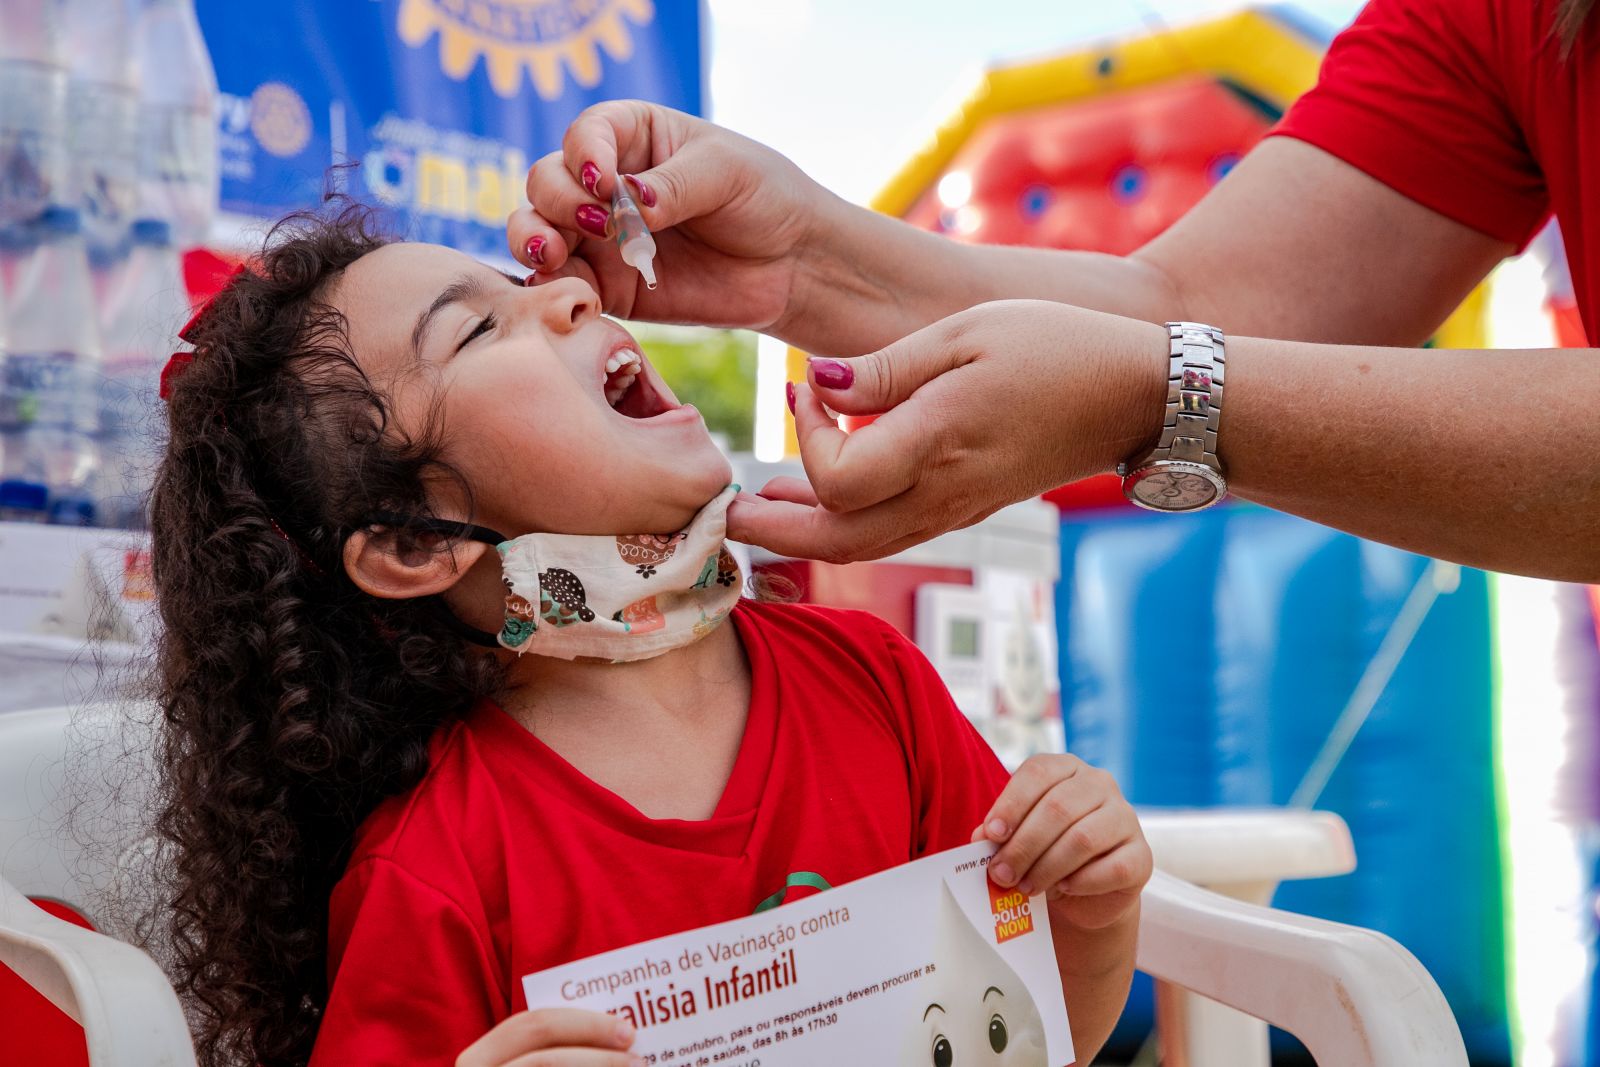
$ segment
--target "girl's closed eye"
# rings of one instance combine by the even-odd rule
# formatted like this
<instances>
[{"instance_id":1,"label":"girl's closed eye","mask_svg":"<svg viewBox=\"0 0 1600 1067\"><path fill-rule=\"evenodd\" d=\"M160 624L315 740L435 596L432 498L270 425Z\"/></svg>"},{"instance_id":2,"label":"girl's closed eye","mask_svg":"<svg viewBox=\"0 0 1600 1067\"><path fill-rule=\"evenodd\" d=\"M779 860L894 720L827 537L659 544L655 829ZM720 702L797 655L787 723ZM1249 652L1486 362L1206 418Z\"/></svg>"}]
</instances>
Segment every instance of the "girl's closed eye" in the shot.
<instances>
[{"instance_id":1,"label":"girl's closed eye","mask_svg":"<svg viewBox=\"0 0 1600 1067\"><path fill-rule=\"evenodd\" d=\"M490 312L485 315L454 350L458 353L474 340L494 329L498 322L494 313Z\"/></svg>"}]
</instances>

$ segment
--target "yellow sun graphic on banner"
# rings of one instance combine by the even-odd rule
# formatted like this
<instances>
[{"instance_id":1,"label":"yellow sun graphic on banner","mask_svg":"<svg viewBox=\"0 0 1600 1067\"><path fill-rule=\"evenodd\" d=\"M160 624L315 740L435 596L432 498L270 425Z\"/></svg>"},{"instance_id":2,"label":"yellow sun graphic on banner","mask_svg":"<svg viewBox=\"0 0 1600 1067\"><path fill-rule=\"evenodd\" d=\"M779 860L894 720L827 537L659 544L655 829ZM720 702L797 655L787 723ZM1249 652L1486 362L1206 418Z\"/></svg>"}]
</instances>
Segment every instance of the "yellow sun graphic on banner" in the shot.
<instances>
[{"instance_id":1,"label":"yellow sun graphic on banner","mask_svg":"<svg viewBox=\"0 0 1600 1067\"><path fill-rule=\"evenodd\" d=\"M451 79L465 80L481 54L485 59L491 85L497 94L510 99L519 92L525 67L541 99L554 100L562 94L565 67L579 85L589 89L598 84L602 75L600 49L619 63L631 57L634 47L628 24L646 25L654 16L653 0L403 0L398 21L398 35L408 46L419 47L438 31L441 68Z\"/></svg>"}]
</instances>

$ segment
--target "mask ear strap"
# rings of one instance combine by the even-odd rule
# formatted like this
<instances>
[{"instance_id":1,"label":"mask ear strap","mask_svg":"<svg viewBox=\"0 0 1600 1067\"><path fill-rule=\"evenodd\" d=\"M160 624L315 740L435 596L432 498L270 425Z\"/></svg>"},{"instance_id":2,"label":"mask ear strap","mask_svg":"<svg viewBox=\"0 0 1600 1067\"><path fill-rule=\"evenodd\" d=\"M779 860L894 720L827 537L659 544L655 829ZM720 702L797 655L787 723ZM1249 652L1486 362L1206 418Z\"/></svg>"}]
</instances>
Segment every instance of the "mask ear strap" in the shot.
<instances>
[{"instance_id":1,"label":"mask ear strap","mask_svg":"<svg viewBox=\"0 0 1600 1067\"><path fill-rule=\"evenodd\" d=\"M470 523L383 511L372 512L365 522L369 525L400 527L455 538L462 538L497 546L507 540L505 536L489 528Z\"/></svg>"},{"instance_id":2,"label":"mask ear strap","mask_svg":"<svg viewBox=\"0 0 1600 1067\"><path fill-rule=\"evenodd\" d=\"M453 538L459 537L496 546L508 540L501 534L489 528L474 524L384 511L369 514L365 524L407 528ZM500 648L500 643L495 635L472 626L461 620L439 600L438 607L447 625L466 641L487 648Z\"/></svg>"},{"instance_id":3,"label":"mask ear strap","mask_svg":"<svg viewBox=\"0 0 1600 1067\"><path fill-rule=\"evenodd\" d=\"M447 625L466 641L479 646L489 648L501 648L500 643L495 635L472 626L462 621L441 602L439 606Z\"/></svg>"}]
</instances>

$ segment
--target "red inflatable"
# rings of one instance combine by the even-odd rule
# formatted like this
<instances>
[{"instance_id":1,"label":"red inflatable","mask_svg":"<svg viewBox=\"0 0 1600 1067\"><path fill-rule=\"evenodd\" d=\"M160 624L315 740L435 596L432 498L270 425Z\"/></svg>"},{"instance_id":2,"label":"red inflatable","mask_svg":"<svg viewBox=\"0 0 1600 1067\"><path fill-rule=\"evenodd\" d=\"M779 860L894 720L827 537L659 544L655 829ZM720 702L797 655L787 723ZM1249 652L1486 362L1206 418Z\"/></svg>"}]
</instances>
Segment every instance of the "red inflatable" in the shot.
<instances>
[{"instance_id":1,"label":"red inflatable","mask_svg":"<svg viewBox=\"0 0 1600 1067\"><path fill-rule=\"evenodd\" d=\"M1186 212L1264 135L1275 114L1240 91L1209 77L1195 76L1146 88L989 119L960 150L939 185L927 191L905 216L914 224L976 242L1071 248L1123 254L1136 250Z\"/></svg>"}]
</instances>

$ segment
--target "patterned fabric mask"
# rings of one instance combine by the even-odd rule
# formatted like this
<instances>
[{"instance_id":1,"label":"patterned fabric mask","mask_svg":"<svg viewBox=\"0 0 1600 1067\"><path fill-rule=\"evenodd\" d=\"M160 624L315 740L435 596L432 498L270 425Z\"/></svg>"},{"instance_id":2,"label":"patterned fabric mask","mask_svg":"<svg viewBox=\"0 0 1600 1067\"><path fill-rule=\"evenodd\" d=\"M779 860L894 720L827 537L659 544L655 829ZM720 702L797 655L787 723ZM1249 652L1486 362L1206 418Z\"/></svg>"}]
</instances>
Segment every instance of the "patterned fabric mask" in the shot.
<instances>
[{"instance_id":1,"label":"patterned fabric mask","mask_svg":"<svg viewBox=\"0 0 1600 1067\"><path fill-rule=\"evenodd\" d=\"M583 535L532 533L498 543L507 595L498 645L514 651L564 659L591 658L617 662L641 660L693 643L719 627L739 600L743 584L740 569L726 545L726 514L740 487L731 485L703 508L683 531L665 535Z\"/></svg>"}]
</instances>

